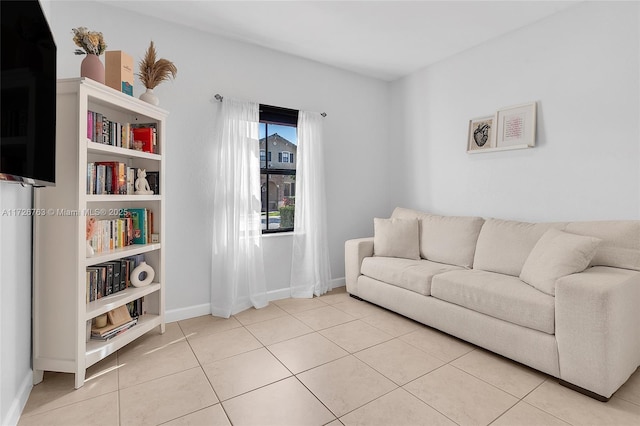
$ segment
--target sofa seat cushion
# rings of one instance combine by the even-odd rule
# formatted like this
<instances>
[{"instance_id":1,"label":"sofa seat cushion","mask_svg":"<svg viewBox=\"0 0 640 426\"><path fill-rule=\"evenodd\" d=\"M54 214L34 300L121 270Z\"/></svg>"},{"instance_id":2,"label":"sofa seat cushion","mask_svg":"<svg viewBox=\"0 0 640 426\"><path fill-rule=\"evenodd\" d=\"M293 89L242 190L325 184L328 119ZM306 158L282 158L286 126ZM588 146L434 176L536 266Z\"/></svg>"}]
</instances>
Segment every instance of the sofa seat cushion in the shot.
<instances>
[{"instance_id":1,"label":"sofa seat cushion","mask_svg":"<svg viewBox=\"0 0 640 426\"><path fill-rule=\"evenodd\" d=\"M363 259L361 270L362 274L374 279L421 294L426 296L430 295L432 278L437 274L462 268L456 266L437 263L426 260L412 260L407 258L377 257L367 257Z\"/></svg>"},{"instance_id":2,"label":"sofa seat cushion","mask_svg":"<svg viewBox=\"0 0 640 426\"><path fill-rule=\"evenodd\" d=\"M437 275L433 278L431 286L431 295L436 298L509 322L550 334L555 334L555 298L532 287L513 276L478 270L461 270L451 271Z\"/></svg>"}]
</instances>

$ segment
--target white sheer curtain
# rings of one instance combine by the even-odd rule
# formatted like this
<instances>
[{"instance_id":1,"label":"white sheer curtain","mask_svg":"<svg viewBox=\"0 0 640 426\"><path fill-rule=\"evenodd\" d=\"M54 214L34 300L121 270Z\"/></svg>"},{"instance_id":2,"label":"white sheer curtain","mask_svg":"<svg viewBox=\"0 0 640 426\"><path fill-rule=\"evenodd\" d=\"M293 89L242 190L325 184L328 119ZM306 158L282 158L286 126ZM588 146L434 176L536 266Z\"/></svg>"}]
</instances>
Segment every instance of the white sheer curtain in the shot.
<instances>
[{"instance_id":1,"label":"white sheer curtain","mask_svg":"<svg viewBox=\"0 0 640 426\"><path fill-rule=\"evenodd\" d=\"M227 318L231 315L250 307L260 308L267 305L266 286L261 239L261 203L258 130L259 114L259 104L251 102L245 102L224 98L215 128L212 184L214 185L212 279L211 288L211 310L213 315Z\"/></svg>"},{"instance_id":2,"label":"white sheer curtain","mask_svg":"<svg viewBox=\"0 0 640 426\"><path fill-rule=\"evenodd\" d=\"M300 111L298 122L298 145L297 149L298 161L296 173L296 191L291 282L291 297L304 298L322 295L329 290L330 270L327 235L323 145L322 140L323 118L319 113Z\"/></svg>"}]
</instances>

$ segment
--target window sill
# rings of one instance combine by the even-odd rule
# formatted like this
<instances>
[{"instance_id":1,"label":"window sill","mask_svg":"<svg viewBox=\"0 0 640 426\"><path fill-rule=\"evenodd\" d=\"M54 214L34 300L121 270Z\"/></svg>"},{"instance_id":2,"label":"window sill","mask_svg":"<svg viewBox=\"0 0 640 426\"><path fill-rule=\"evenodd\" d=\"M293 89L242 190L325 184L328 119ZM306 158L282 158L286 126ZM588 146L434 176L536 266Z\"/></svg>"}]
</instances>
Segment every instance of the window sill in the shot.
<instances>
[{"instance_id":1,"label":"window sill","mask_svg":"<svg viewBox=\"0 0 640 426\"><path fill-rule=\"evenodd\" d=\"M286 232L279 232L262 234L262 238L269 238L285 236L293 236L294 232L292 231L288 231Z\"/></svg>"}]
</instances>

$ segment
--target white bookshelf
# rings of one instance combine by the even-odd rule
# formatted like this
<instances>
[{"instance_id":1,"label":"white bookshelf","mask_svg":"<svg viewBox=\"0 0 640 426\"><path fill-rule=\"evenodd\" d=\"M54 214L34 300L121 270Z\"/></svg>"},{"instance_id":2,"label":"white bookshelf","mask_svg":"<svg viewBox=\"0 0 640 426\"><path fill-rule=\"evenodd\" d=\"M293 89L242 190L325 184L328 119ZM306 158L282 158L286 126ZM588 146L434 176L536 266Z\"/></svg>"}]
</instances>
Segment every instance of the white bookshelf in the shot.
<instances>
[{"instance_id":1,"label":"white bookshelf","mask_svg":"<svg viewBox=\"0 0 640 426\"><path fill-rule=\"evenodd\" d=\"M165 233L165 166L164 159L166 111L88 79L66 79L58 81L57 93L56 142L56 186L35 189L35 208L48 213L34 218L33 356L34 383L41 381L44 371L75 373L75 388L83 387L86 369L144 334L158 327L162 333L165 328L164 310L165 290L165 253L163 240ZM81 212L118 210L123 208L147 208L153 211L153 231L159 234L160 242L149 244L136 244L86 257L86 216ZM87 164L99 161L119 161L129 166L159 172L160 194L144 196L130 195L99 195L87 194L86 182ZM145 260L155 271L154 283L140 288L132 287L87 303L86 292L86 267L138 254L145 254ZM149 153L91 142L87 137L87 110L98 112L119 123L155 123L157 130L157 153ZM107 341L87 340L87 322L98 316L144 296L146 314L141 316L137 324L125 332ZM55 213L61 211L80 212L76 215ZM114 216L106 215L96 219L107 219Z\"/></svg>"}]
</instances>

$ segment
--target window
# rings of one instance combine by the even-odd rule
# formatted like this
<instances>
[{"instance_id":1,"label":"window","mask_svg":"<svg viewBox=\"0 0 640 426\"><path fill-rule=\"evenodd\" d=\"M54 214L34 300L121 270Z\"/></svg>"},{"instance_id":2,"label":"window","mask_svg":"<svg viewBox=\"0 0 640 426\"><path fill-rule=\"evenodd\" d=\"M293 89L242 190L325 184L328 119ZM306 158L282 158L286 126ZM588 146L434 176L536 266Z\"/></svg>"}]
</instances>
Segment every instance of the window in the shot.
<instances>
[{"instance_id":1,"label":"window","mask_svg":"<svg viewBox=\"0 0 640 426\"><path fill-rule=\"evenodd\" d=\"M296 165L295 161L297 148L297 127L298 111L264 105L260 105L260 157L262 218L262 233L270 233L292 231L294 224ZM276 163L271 159L277 159Z\"/></svg>"}]
</instances>

